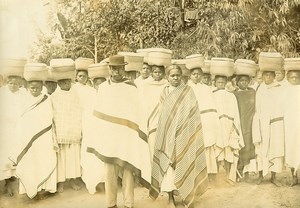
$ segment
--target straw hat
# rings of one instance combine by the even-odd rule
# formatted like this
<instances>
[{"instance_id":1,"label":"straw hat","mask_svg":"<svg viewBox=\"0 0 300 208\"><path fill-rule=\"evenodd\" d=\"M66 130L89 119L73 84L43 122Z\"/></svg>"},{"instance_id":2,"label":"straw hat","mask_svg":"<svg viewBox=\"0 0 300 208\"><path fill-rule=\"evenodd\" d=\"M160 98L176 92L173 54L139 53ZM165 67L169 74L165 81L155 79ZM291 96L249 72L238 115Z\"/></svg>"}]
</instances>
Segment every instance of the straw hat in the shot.
<instances>
[{"instance_id":1,"label":"straw hat","mask_svg":"<svg viewBox=\"0 0 300 208\"><path fill-rule=\"evenodd\" d=\"M204 65L202 69L203 73L211 74L210 73L210 62L212 61L208 60L204 60Z\"/></svg>"},{"instance_id":2,"label":"straw hat","mask_svg":"<svg viewBox=\"0 0 300 208\"><path fill-rule=\"evenodd\" d=\"M284 61L284 70L288 71L291 70L300 70L300 58L285 58Z\"/></svg>"},{"instance_id":3,"label":"straw hat","mask_svg":"<svg viewBox=\"0 0 300 208\"><path fill-rule=\"evenodd\" d=\"M262 71L274 71L283 70L283 58L281 54L277 52L261 52L259 55L259 59L258 63L259 65L259 69Z\"/></svg>"},{"instance_id":4,"label":"straw hat","mask_svg":"<svg viewBox=\"0 0 300 208\"><path fill-rule=\"evenodd\" d=\"M125 57L121 55L113 55L115 56L110 56L107 63L108 63L109 66L124 66L128 64L125 62Z\"/></svg>"},{"instance_id":5,"label":"straw hat","mask_svg":"<svg viewBox=\"0 0 300 208\"><path fill-rule=\"evenodd\" d=\"M75 80L76 75L75 70L75 64L73 60L71 59L67 58L65 59L52 59L50 62L50 67L51 65L50 72L51 76L55 79L57 80L66 79L70 79Z\"/></svg>"},{"instance_id":6,"label":"straw hat","mask_svg":"<svg viewBox=\"0 0 300 208\"><path fill-rule=\"evenodd\" d=\"M253 77L255 76L257 71L258 71L258 66L253 60L243 59L237 59L235 62L235 73L238 75L247 75L251 77Z\"/></svg>"},{"instance_id":7,"label":"straw hat","mask_svg":"<svg viewBox=\"0 0 300 208\"><path fill-rule=\"evenodd\" d=\"M163 66L167 66L171 65L172 53L172 51L168 49L160 48L151 48L148 54L148 64L151 65Z\"/></svg>"},{"instance_id":8,"label":"straw hat","mask_svg":"<svg viewBox=\"0 0 300 208\"><path fill-rule=\"evenodd\" d=\"M103 62L101 63L93 64L89 65L88 69L89 77L92 79L99 77L105 77L103 78L109 77L109 68L107 63L103 63Z\"/></svg>"},{"instance_id":9,"label":"straw hat","mask_svg":"<svg viewBox=\"0 0 300 208\"><path fill-rule=\"evenodd\" d=\"M199 54L193 54L186 57L186 68L191 69L189 70L196 68L200 68L204 67L204 59L203 55Z\"/></svg>"},{"instance_id":10,"label":"straw hat","mask_svg":"<svg viewBox=\"0 0 300 208\"><path fill-rule=\"evenodd\" d=\"M125 71L140 71L142 69L144 62L144 56L141 54L136 53L132 52L118 52L118 55L120 55L124 56L125 62L128 64L125 67Z\"/></svg>"},{"instance_id":11,"label":"straw hat","mask_svg":"<svg viewBox=\"0 0 300 208\"><path fill-rule=\"evenodd\" d=\"M47 78L48 74L47 65L43 63L27 63L24 68L24 78L28 81L34 81L38 80L41 81L45 81Z\"/></svg>"},{"instance_id":12,"label":"straw hat","mask_svg":"<svg viewBox=\"0 0 300 208\"><path fill-rule=\"evenodd\" d=\"M2 74L5 76L18 76L23 77L24 69L24 67L27 61L26 59L2 59L4 60L0 60L0 70L1 70L0 74Z\"/></svg>"},{"instance_id":13,"label":"straw hat","mask_svg":"<svg viewBox=\"0 0 300 208\"><path fill-rule=\"evenodd\" d=\"M210 73L213 75L218 75L225 76L229 77L233 75L234 71L234 60L229 58L212 58L210 64Z\"/></svg>"},{"instance_id":14,"label":"straw hat","mask_svg":"<svg viewBox=\"0 0 300 208\"><path fill-rule=\"evenodd\" d=\"M75 62L75 69L78 70L88 70L89 65L94 64L94 60L89 58L86 58L80 57L76 59Z\"/></svg>"}]
</instances>

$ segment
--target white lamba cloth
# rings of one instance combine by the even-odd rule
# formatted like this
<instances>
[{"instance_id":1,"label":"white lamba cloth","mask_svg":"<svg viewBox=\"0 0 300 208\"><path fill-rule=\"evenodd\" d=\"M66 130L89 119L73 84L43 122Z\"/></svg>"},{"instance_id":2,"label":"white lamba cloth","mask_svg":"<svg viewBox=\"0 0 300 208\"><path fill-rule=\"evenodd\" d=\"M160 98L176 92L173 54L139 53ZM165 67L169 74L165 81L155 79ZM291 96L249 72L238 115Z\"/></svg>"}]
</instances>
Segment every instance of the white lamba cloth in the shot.
<instances>
[{"instance_id":1,"label":"white lamba cloth","mask_svg":"<svg viewBox=\"0 0 300 208\"><path fill-rule=\"evenodd\" d=\"M148 55L148 64L151 65L163 66L167 66L171 65L172 53L172 51L168 49L160 48L152 48Z\"/></svg>"},{"instance_id":2,"label":"white lamba cloth","mask_svg":"<svg viewBox=\"0 0 300 208\"><path fill-rule=\"evenodd\" d=\"M24 67L27 62L27 60L25 59L7 59L3 60L0 60L0 74L2 74L6 76L19 76L23 77L24 69Z\"/></svg>"},{"instance_id":3,"label":"white lamba cloth","mask_svg":"<svg viewBox=\"0 0 300 208\"><path fill-rule=\"evenodd\" d=\"M47 65L43 63L29 63L25 65L24 70L24 78L28 81L33 81L38 80L43 81L47 79L48 74Z\"/></svg>"},{"instance_id":4,"label":"white lamba cloth","mask_svg":"<svg viewBox=\"0 0 300 208\"><path fill-rule=\"evenodd\" d=\"M259 67L261 71L274 71L283 70L283 58L281 54L277 52L261 52L259 55L259 62L258 60Z\"/></svg>"},{"instance_id":5,"label":"white lamba cloth","mask_svg":"<svg viewBox=\"0 0 300 208\"><path fill-rule=\"evenodd\" d=\"M75 69L78 70L88 70L89 65L94 64L94 60L89 58L86 58L80 57L76 59L75 62Z\"/></svg>"},{"instance_id":6,"label":"white lamba cloth","mask_svg":"<svg viewBox=\"0 0 300 208\"><path fill-rule=\"evenodd\" d=\"M233 75L234 71L234 60L229 58L212 58L210 64L210 73L214 75L228 76L226 77L228 77Z\"/></svg>"},{"instance_id":7,"label":"white lamba cloth","mask_svg":"<svg viewBox=\"0 0 300 208\"><path fill-rule=\"evenodd\" d=\"M125 66L125 71L140 71L142 69L144 61L144 56L141 54L136 53L132 52L118 52L118 55L120 55L124 56L124 60L127 64Z\"/></svg>"},{"instance_id":8,"label":"white lamba cloth","mask_svg":"<svg viewBox=\"0 0 300 208\"><path fill-rule=\"evenodd\" d=\"M284 70L288 71L293 70L300 70L300 58L285 58L284 61Z\"/></svg>"},{"instance_id":9,"label":"white lamba cloth","mask_svg":"<svg viewBox=\"0 0 300 208\"><path fill-rule=\"evenodd\" d=\"M203 55L199 54L193 54L186 57L186 68L191 70L192 69L196 68L200 68L204 67L204 59Z\"/></svg>"},{"instance_id":10,"label":"white lamba cloth","mask_svg":"<svg viewBox=\"0 0 300 208\"><path fill-rule=\"evenodd\" d=\"M234 66L235 72L238 75L247 75L251 77L253 77L255 76L257 71L258 71L258 67L256 63L252 60L244 59L237 59L235 62Z\"/></svg>"},{"instance_id":11,"label":"white lamba cloth","mask_svg":"<svg viewBox=\"0 0 300 208\"><path fill-rule=\"evenodd\" d=\"M102 63L95 64L89 65L88 70L89 77L92 79L99 77L105 77L103 78L109 77L109 67L107 63L102 62Z\"/></svg>"}]
</instances>

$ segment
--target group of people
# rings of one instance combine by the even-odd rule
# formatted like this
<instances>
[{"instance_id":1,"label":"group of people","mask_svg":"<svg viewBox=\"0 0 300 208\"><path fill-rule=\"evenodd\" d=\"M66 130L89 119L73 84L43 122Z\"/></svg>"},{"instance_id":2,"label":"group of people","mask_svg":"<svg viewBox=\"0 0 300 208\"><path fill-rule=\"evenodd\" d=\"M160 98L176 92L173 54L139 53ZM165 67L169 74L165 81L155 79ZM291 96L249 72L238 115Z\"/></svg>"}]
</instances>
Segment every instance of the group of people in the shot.
<instances>
[{"instance_id":1,"label":"group of people","mask_svg":"<svg viewBox=\"0 0 300 208\"><path fill-rule=\"evenodd\" d=\"M249 172L259 172L257 184L261 183L266 175L271 171L271 183L280 187L280 182L275 176L286 167L291 168L292 186L298 184L297 171L300 164L300 135L297 129L300 117L300 70L280 71L259 71L253 80L248 74L239 74L231 78L221 75L211 75L203 72L200 67L191 69L189 79L184 79L182 69L177 65L166 66L144 64L135 80L126 78L124 55L115 55L108 58L109 76L89 80L87 70L76 70L76 82L65 76L56 81L28 80L26 89L20 86L21 76L6 76L6 84L0 88L1 106L1 135L0 180L5 180L5 190L11 197L13 193L11 185L13 176L19 179L19 194L26 193L30 198L43 197L46 192L64 192L64 184L67 179L75 191L80 189L78 178L82 178L90 194L95 193L97 184L104 182L107 207L117 207L118 178L121 177L125 207L134 207L134 187L137 180L149 190L149 196L155 199L160 192L168 192L168 207L176 207L174 196L180 196L185 206L192 207L194 202L207 188L209 182L214 180L221 167L225 169L227 182L233 184L241 180L249 181Z\"/></svg>"}]
</instances>

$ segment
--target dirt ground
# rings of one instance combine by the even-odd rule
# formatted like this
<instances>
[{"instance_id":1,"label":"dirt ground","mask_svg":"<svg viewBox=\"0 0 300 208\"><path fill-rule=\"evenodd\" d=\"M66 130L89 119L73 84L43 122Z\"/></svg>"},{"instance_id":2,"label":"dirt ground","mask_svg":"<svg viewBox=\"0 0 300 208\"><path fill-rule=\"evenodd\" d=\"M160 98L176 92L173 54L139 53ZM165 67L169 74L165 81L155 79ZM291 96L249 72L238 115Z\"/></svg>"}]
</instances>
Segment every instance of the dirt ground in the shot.
<instances>
[{"instance_id":1,"label":"dirt ground","mask_svg":"<svg viewBox=\"0 0 300 208\"><path fill-rule=\"evenodd\" d=\"M234 185L231 185L225 182L225 176L224 172L219 173L215 182L210 183L209 188L202 196L198 197L194 208L239 208L243 207L252 208L300 208L300 184L293 187L289 187L291 176L289 171L285 171L277 175L282 184L280 188L270 183L270 176L265 177L264 182L260 185L256 185L255 182L257 175L253 173L250 176L250 183L240 182ZM17 194L18 186L18 182L14 180L14 189L15 195L12 197L7 197L3 192L4 181L0 181L0 185L1 189L0 194L0 208L105 208L105 199L104 190L99 190L95 195L90 195L85 188L83 183L80 185L84 186L78 191L73 190L68 184L66 184L64 193L55 194L43 200L33 200L24 195ZM167 194L162 194L154 201L148 197L148 190L142 187L135 187L135 208L162 208L166 206L167 202ZM118 194L118 207L123 207L121 188ZM183 206L178 202L177 208L183 208Z\"/></svg>"}]
</instances>

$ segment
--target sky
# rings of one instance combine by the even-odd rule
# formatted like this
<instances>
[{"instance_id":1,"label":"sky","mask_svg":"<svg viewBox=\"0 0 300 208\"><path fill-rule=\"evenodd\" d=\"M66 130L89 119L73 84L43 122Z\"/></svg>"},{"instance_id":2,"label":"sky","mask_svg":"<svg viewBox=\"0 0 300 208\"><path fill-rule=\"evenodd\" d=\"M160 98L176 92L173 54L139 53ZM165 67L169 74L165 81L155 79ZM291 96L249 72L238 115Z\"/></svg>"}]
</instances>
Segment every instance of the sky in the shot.
<instances>
[{"instance_id":1,"label":"sky","mask_svg":"<svg viewBox=\"0 0 300 208\"><path fill-rule=\"evenodd\" d=\"M0 59L5 58L24 58L28 59L29 55L28 51L33 44L37 37L37 29L41 30L42 32L46 34L50 32L48 27L46 23L47 21L46 17L49 10L49 5L48 3L52 0L0 0Z\"/></svg>"}]
</instances>

